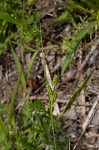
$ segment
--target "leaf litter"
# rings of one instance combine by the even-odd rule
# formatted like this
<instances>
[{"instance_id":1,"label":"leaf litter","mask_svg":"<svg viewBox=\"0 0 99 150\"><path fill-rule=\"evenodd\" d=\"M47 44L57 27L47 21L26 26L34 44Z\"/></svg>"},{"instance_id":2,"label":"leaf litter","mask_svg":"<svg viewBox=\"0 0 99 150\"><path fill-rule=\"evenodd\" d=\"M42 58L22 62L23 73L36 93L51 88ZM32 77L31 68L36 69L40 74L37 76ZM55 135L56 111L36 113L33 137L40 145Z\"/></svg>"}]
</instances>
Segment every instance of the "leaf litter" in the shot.
<instances>
[{"instance_id":1,"label":"leaf litter","mask_svg":"<svg viewBox=\"0 0 99 150\"><path fill-rule=\"evenodd\" d=\"M72 149L78 149L76 150L85 149L89 150L92 149L99 149L99 66L99 41L92 46L88 46L84 51L82 45L85 43L80 43L80 48L74 53L72 57L72 61L67 68L64 74L61 76L61 70L65 57L65 53L62 53L60 47L62 44L62 36L64 36L63 32L66 26L70 26L67 22L63 24L57 24L55 25L50 23L54 20L53 19L57 18L59 12L56 8L57 4L63 4L63 0L57 1L42 0L42 2L38 1L35 4L36 9L42 9L43 11L41 19L41 26L43 31L42 35L43 43L43 47L47 64L48 69L51 77L56 74L57 74L59 78L59 82L56 87L58 94L57 103L59 106L59 111L62 111L74 93L79 87L80 85L86 78L95 67L95 69L89 83L88 83L86 87L81 94L77 99L69 110L63 115L62 119L64 120L65 124L64 132L70 137L71 141L71 145ZM10 103L12 92L15 86L19 74L14 61L11 53L8 50L7 53L8 55L6 60L5 56L0 56L0 101L3 103ZM38 53L31 70L31 72L28 76L28 80L32 78L35 82L35 85L40 85L35 88L31 90L30 99L31 100L38 98L40 99L47 105L48 98L46 94L45 86L44 69L42 63L42 51L38 48ZM16 109L22 99L22 88L20 84L17 98ZM28 65L32 56L32 53L26 53L25 57L26 61L25 67L27 68ZM21 49L16 45L16 53L20 56ZM78 66L80 59L79 53L80 49L82 51L81 56L82 57L80 66ZM71 27L69 29L70 33L66 33L65 36L71 36ZM83 78L78 77L80 72ZM32 47L36 47L33 44ZM17 41L17 37L15 40Z\"/></svg>"}]
</instances>

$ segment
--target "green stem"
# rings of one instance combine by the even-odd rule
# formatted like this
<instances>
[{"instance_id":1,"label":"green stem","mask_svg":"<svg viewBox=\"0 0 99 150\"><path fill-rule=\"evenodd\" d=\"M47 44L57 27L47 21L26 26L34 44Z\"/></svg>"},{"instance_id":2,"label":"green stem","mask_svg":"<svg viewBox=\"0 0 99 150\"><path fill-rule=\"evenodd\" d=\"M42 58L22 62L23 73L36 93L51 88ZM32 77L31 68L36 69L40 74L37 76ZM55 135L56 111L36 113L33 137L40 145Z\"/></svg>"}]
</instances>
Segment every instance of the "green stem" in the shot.
<instances>
[{"instance_id":1,"label":"green stem","mask_svg":"<svg viewBox=\"0 0 99 150\"><path fill-rule=\"evenodd\" d=\"M56 144L55 132L54 128L53 115L52 108L53 104L52 106L52 100L50 100L50 111L51 123L53 136L54 142L54 150L56 150L57 149Z\"/></svg>"},{"instance_id":2,"label":"green stem","mask_svg":"<svg viewBox=\"0 0 99 150\"><path fill-rule=\"evenodd\" d=\"M22 59L21 57L22 61L22 65L24 66L24 60L25 62L24 57L25 53L24 46L24 34L23 36L24 30L24 22L25 8L25 4L23 0L22 6L23 4L22 9L22 18L21 31L21 43L22 55Z\"/></svg>"},{"instance_id":3,"label":"green stem","mask_svg":"<svg viewBox=\"0 0 99 150\"><path fill-rule=\"evenodd\" d=\"M6 134L7 135L8 135L8 131L1 117L0 118L0 125L2 129Z\"/></svg>"},{"instance_id":4,"label":"green stem","mask_svg":"<svg viewBox=\"0 0 99 150\"><path fill-rule=\"evenodd\" d=\"M44 76L47 82L46 71L46 61L44 52L43 47L43 42L41 32L41 24L40 26L40 35L41 39L40 37L41 42L41 46L42 54L42 61L44 68Z\"/></svg>"}]
</instances>

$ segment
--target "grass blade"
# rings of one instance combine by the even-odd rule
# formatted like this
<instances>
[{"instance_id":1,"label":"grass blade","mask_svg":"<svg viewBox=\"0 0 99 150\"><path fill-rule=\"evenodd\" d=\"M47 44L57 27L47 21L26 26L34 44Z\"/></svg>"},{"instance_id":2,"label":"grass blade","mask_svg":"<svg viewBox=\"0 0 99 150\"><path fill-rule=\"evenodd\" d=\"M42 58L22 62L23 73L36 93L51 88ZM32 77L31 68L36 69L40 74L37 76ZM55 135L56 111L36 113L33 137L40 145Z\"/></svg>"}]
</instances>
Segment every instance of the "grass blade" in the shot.
<instances>
[{"instance_id":1,"label":"grass blade","mask_svg":"<svg viewBox=\"0 0 99 150\"><path fill-rule=\"evenodd\" d=\"M38 52L37 50L32 56L32 57L27 68L26 72L27 76L29 74L33 64L35 59Z\"/></svg>"},{"instance_id":2,"label":"grass blade","mask_svg":"<svg viewBox=\"0 0 99 150\"><path fill-rule=\"evenodd\" d=\"M71 7L79 9L90 14L92 14L94 13L84 7L82 3L81 2L77 2L76 0L76 2L73 0L69 0L69 3L73 6Z\"/></svg>"},{"instance_id":3,"label":"grass blade","mask_svg":"<svg viewBox=\"0 0 99 150\"><path fill-rule=\"evenodd\" d=\"M31 52L35 52L35 49L34 49L29 46L25 44L24 43L24 48L29 51Z\"/></svg>"},{"instance_id":4,"label":"grass blade","mask_svg":"<svg viewBox=\"0 0 99 150\"><path fill-rule=\"evenodd\" d=\"M67 21L68 18L70 14L68 11L66 11L62 13L61 16L60 16L52 22L56 23L59 22L57 23Z\"/></svg>"},{"instance_id":5,"label":"grass blade","mask_svg":"<svg viewBox=\"0 0 99 150\"><path fill-rule=\"evenodd\" d=\"M20 21L19 23L18 19L14 18L9 14L6 12L4 12L0 11L0 19L6 20L8 22L13 24L20 25Z\"/></svg>"},{"instance_id":6,"label":"grass blade","mask_svg":"<svg viewBox=\"0 0 99 150\"><path fill-rule=\"evenodd\" d=\"M22 81L22 85L24 93L26 93L26 84L25 77L22 66L21 65L19 61L18 57L13 49L12 44L11 46L11 42L10 44L12 53L14 57L15 61L16 64L18 69L19 73L22 72L21 81Z\"/></svg>"},{"instance_id":7,"label":"grass blade","mask_svg":"<svg viewBox=\"0 0 99 150\"><path fill-rule=\"evenodd\" d=\"M19 77L14 90L13 93L11 100L10 106L9 109L8 124L9 122L12 118L14 116L13 112L14 108L14 106L17 94L19 88L20 82L22 75L22 71Z\"/></svg>"},{"instance_id":8,"label":"grass blade","mask_svg":"<svg viewBox=\"0 0 99 150\"><path fill-rule=\"evenodd\" d=\"M72 57L72 53L76 50L76 48L81 40L83 38L84 38L85 35L89 32L92 27L94 27L98 22L99 24L99 20L95 21L94 21L91 23L85 28L80 31L76 37L75 35L75 38L69 43L70 44L66 46L66 51L67 55L66 53L67 56L65 58L61 73L62 74L63 74L66 68L70 62Z\"/></svg>"},{"instance_id":9,"label":"grass blade","mask_svg":"<svg viewBox=\"0 0 99 150\"><path fill-rule=\"evenodd\" d=\"M80 94L83 88L84 88L91 77L93 73L93 70L91 73L83 83L81 86L82 87L78 87L80 88L75 92L70 100L66 106L63 112L62 111L63 115L69 108L70 110L70 108L73 103L77 98Z\"/></svg>"},{"instance_id":10,"label":"grass blade","mask_svg":"<svg viewBox=\"0 0 99 150\"><path fill-rule=\"evenodd\" d=\"M0 118L0 126L5 133L8 134L8 131L1 117Z\"/></svg>"},{"instance_id":11,"label":"grass blade","mask_svg":"<svg viewBox=\"0 0 99 150\"><path fill-rule=\"evenodd\" d=\"M30 24L36 22L41 16L42 11L40 9L36 10L29 18L28 17L27 24Z\"/></svg>"}]
</instances>

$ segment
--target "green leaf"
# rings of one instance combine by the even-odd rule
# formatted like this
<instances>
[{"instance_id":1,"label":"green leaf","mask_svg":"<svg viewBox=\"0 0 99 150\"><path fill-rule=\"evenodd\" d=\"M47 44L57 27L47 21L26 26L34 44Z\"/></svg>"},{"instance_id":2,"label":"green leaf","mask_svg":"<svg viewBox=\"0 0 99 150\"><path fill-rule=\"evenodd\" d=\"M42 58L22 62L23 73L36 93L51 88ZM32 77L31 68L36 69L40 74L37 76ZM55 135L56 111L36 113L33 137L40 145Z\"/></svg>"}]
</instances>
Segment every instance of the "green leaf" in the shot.
<instances>
[{"instance_id":1,"label":"green leaf","mask_svg":"<svg viewBox=\"0 0 99 150\"><path fill-rule=\"evenodd\" d=\"M35 49L34 49L29 46L25 44L24 43L24 48L29 51L31 52L35 52Z\"/></svg>"},{"instance_id":2,"label":"green leaf","mask_svg":"<svg viewBox=\"0 0 99 150\"><path fill-rule=\"evenodd\" d=\"M8 131L1 117L0 118L0 127L2 128L3 132L6 132L4 133L8 134Z\"/></svg>"},{"instance_id":3,"label":"green leaf","mask_svg":"<svg viewBox=\"0 0 99 150\"><path fill-rule=\"evenodd\" d=\"M76 8L81 10L90 14L92 14L92 12L84 7L82 3L81 2L77 2L76 0L76 2L73 0L72 0L67 1L71 4L69 5L72 5L73 8Z\"/></svg>"},{"instance_id":4,"label":"green leaf","mask_svg":"<svg viewBox=\"0 0 99 150\"><path fill-rule=\"evenodd\" d=\"M83 88L84 88L91 77L93 73L93 70L91 73L87 78L82 84L80 88L79 86L79 89L75 92L70 100L66 106L63 112L62 111L63 115L69 108L70 110L70 108L74 102L80 94Z\"/></svg>"},{"instance_id":5,"label":"green leaf","mask_svg":"<svg viewBox=\"0 0 99 150\"><path fill-rule=\"evenodd\" d=\"M62 69L61 74L63 74L66 68L70 62L72 57L73 52L77 49L76 48L81 40L83 37L84 39L84 37L88 32L89 34L90 29L96 25L98 22L99 24L99 20L95 21L94 21L91 23L85 28L80 31L71 42L67 45L66 46L66 55Z\"/></svg>"},{"instance_id":6,"label":"green leaf","mask_svg":"<svg viewBox=\"0 0 99 150\"><path fill-rule=\"evenodd\" d=\"M13 24L20 25L20 24L19 20L11 16L11 14L9 14L6 12L4 12L0 11L0 19L6 20L8 22Z\"/></svg>"},{"instance_id":7,"label":"green leaf","mask_svg":"<svg viewBox=\"0 0 99 150\"><path fill-rule=\"evenodd\" d=\"M6 38L4 41L5 42L0 43L0 54L1 56L3 52L4 53L6 50L9 43L9 37L10 39L10 40L14 38L17 34L17 32L13 33L13 32L7 37Z\"/></svg>"},{"instance_id":8,"label":"green leaf","mask_svg":"<svg viewBox=\"0 0 99 150\"><path fill-rule=\"evenodd\" d=\"M12 53L14 57L15 61L16 64L18 69L19 73L22 72L21 81L22 81L22 85L24 93L26 93L26 84L24 72L22 67L19 61L18 57L13 49L12 44L11 46L11 42L10 44Z\"/></svg>"},{"instance_id":9,"label":"green leaf","mask_svg":"<svg viewBox=\"0 0 99 150\"><path fill-rule=\"evenodd\" d=\"M14 111L13 113L14 107L14 106L17 94L19 87L22 74L22 70L21 73L18 79L17 83L13 92L13 95L12 96L10 105L9 110L8 122L8 124L14 115Z\"/></svg>"},{"instance_id":10,"label":"green leaf","mask_svg":"<svg viewBox=\"0 0 99 150\"><path fill-rule=\"evenodd\" d=\"M27 23L28 24L34 23L35 22L41 17L41 13L42 11L40 9L36 11L28 18Z\"/></svg>"},{"instance_id":11,"label":"green leaf","mask_svg":"<svg viewBox=\"0 0 99 150\"><path fill-rule=\"evenodd\" d=\"M97 0L90 0L92 1L88 0L84 0L84 1L88 6L89 7L95 11L98 11L99 9L99 1ZM92 13L93 13L93 12L92 11Z\"/></svg>"},{"instance_id":12,"label":"green leaf","mask_svg":"<svg viewBox=\"0 0 99 150\"><path fill-rule=\"evenodd\" d=\"M69 13L70 12L66 11L62 13L58 18L54 20L54 23L62 22L66 21L69 15Z\"/></svg>"},{"instance_id":13,"label":"green leaf","mask_svg":"<svg viewBox=\"0 0 99 150\"><path fill-rule=\"evenodd\" d=\"M26 72L27 76L29 74L32 67L35 59L38 52L37 50L33 55L31 59L27 68Z\"/></svg>"}]
</instances>

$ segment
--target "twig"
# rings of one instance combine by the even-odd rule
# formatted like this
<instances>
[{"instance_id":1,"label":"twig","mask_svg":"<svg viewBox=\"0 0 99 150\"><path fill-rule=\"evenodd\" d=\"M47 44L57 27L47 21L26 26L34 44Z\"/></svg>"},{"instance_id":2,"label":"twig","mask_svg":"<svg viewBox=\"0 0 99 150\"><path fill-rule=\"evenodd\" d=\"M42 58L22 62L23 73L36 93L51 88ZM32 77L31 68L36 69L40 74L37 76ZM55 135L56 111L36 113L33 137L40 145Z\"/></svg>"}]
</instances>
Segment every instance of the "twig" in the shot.
<instances>
[{"instance_id":1,"label":"twig","mask_svg":"<svg viewBox=\"0 0 99 150\"><path fill-rule=\"evenodd\" d=\"M82 127L83 131L76 143L73 149L74 150L75 150L81 138L85 131L93 116L95 112L95 109L99 101L99 95L97 95L97 98L94 103L87 117L86 118L85 122L84 122Z\"/></svg>"},{"instance_id":2,"label":"twig","mask_svg":"<svg viewBox=\"0 0 99 150\"><path fill-rule=\"evenodd\" d=\"M31 96L30 95L29 100L33 101L32 100L38 99L43 100L47 102L48 100L48 96L37 96L33 95L35 96ZM67 104L69 102L65 99L63 99L57 98L56 101L58 103ZM91 107L93 105L91 104L73 104L75 107L75 105L78 106L82 106ZM65 107L66 106L62 107L65 108Z\"/></svg>"},{"instance_id":3,"label":"twig","mask_svg":"<svg viewBox=\"0 0 99 150\"><path fill-rule=\"evenodd\" d=\"M92 60L94 60L97 54L98 55L99 51L97 50L97 45L99 44L99 39L97 40L97 43L94 46L93 45L88 55L86 57L85 60L82 63L81 67L80 68L81 71L85 66L87 64L88 61L88 65L89 63L92 63ZM89 61L89 60L91 60ZM91 58L91 59L90 59ZM90 62L91 61L91 62Z\"/></svg>"}]
</instances>

